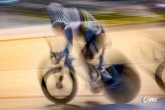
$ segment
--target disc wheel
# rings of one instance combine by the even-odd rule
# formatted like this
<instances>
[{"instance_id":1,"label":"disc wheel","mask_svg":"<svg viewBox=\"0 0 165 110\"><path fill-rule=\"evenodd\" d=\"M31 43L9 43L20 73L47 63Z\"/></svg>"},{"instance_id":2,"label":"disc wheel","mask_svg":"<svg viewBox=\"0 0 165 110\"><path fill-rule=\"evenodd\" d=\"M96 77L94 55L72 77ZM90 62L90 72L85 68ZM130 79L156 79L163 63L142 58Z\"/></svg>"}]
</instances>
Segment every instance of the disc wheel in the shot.
<instances>
[{"instance_id":1,"label":"disc wheel","mask_svg":"<svg viewBox=\"0 0 165 110\"><path fill-rule=\"evenodd\" d=\"M165 92L165 62L164 62L160 64L157 69L155 75L155 80L159 87Z\"/></svg>"},{"instance_id":2,"label":"disc wheel","mask_svg":"<svg viewBox=\"0 0 165 110\"><path fill-rule=\"evenodd\" d=\"M115 88L110 89L108 88L107 90L107 85L103 87L105 87L105 92L107 96L107 98L108 98L114 102L115 103L127 103L133 100L138 94L140 90L140 79L136 72L138 72L132 68L134 67L130 67L126 65L112 65L113 67L114 68L110 67L106 68L106 69L112 76L112 77L116 79L117 77L119 80L119 86L118 86ZM118 71L119 74L116 75L115 71Z\"/></svg>"}]
</instances>

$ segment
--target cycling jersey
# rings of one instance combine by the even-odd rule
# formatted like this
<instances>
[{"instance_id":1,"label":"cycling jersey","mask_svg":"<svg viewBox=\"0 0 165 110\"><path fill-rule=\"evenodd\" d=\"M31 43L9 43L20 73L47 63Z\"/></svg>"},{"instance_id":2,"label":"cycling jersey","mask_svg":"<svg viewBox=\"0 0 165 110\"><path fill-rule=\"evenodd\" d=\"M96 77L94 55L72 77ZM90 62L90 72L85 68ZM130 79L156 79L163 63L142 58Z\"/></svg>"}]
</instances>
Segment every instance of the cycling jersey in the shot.
<instances>
[{"instance_id":1,"label":"cycling jersey","mask_svg":"<svg viewBox=\"0 0 165 110\"><path fill-rule=\"evenodd\" d=\"M69 55L69 47L72 45L73 39L72 29L76 29L77 31L82 33L85 40L88 44L92 44L95 49L96 53L97 52L99 51L96 45L95 38L98 35L103 32L101 25L99 25L95 18L88 12L82 9L74 8L65 8L61 5L57 3L53 2L49 4L47 8L50 19L52 25L60 24L64 25L64 30L67 41L66 47L64 48L63 53L61 57L66 56L64 55ZM103 56L100 57L100 62L102 62Z\"/></svg>"}]
</instances>

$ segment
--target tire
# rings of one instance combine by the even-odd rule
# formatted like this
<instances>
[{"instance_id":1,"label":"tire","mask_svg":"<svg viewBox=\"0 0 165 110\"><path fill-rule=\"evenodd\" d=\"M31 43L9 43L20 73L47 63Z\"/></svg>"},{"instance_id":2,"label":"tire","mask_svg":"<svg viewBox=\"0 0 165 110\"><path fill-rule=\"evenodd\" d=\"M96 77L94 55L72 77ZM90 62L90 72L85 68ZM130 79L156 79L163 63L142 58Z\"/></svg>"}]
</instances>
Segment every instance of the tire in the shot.
<instances>
[{"instance_id":1,"label":"tire","mask_svg":"<svg viewBox=\"0 0 165 110\"><path fill-rule=\"evenodd\" d=\"M70 89L70 92L66 91L68 92L65 94L63 94L61 95L63 87L60 91L60 89L58 89L57 90L56 85L51 86L53 87L53 89L55 88L56 91L54 92L54 89L53 91L54 94L51 93L52 89L49 88L48 82L50 82L50 80L53 81L58 79L57 76L57 74L61 72L61 67L54 67L56 68L52 68L47 71L43 76L41 80L41 88L44 94L48 99L54 103L59 104L65 104L70 101L75 97L77 90L77 83L76 78L73 72L72 74L71 71L68 71L68 75L67 73L64 73L64 75L63 82L65 81L66 82L62 84L64 88L66 87L67 88L68 86L69 84L73 87L72 88L68 88L69 89ZM53 76L54 78L53 80L49 79L53 77L50 76ZM54 84L56 83L52 83L51 81L50 85ZM68 81L72 82L71 83L68 83ZM57 91L59 90L59 94ZM65 85L64 84L67 84L65 87ZM69 80L67 80L68 78Z\"/></svg>"},{"instance_id":2,"label":"tire","mask_svg":"<svg viewBox=\"0 0 165 110\"><path fill-rule=\"evenodd\" d=\"M159 87L165 92L165 80L163 80L163 76L165 69L165 62L164 62L160 64L157 69L155 75L155 80Z\"/></svg>"},{"instance_id":3,"label":"tire","mask_svg":"<svg viewBox=\"0 0 165 110\"><path fill-rule=\"evenodd\" d=\"M120 78L119 83L121 84L120 87L115 88L111 89L107 89L106 86L108 85L104 85L105 89L105 93L107 97L108 98L114 102L115 103L127 103L133 100L138 94L140 90L141 83L139 82L141 82L136 70L132 67L125 65L115 64L117 65L113 65L112 64L113 68L109 67L105 69L111 74L113 78ZM115 74L115 73L113 69L114 67L118 72L120 74L116 75Z\"/></svg>"}]
</instances>

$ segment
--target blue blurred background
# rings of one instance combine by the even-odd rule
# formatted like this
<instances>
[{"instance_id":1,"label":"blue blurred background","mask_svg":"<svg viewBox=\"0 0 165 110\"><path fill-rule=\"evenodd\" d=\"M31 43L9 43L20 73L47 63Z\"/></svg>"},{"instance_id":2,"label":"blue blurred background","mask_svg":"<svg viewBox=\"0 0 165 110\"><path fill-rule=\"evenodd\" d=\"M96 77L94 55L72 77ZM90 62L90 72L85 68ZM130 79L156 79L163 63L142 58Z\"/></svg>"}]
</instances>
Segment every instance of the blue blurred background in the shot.
<instances>
[{"instance_id":1,"label":"blue blurred background","mask_svg":"<svg viewBox=\"0 0 165 110\"><path fill-rule=\"evenodd\" d=\"M34 17L43 18L47 19L48 17L46 9L47 4L53 1L56 2L60 3L65 6L68 7L73 7L82 8L86 10L91 12L95 17L96 19L100 20L103 24L110 25L117 25L124 24L137 23L161 21L165 19L165 1L163 0L0 0L0 14L5 13L20 14L24 16L29 16Z\"/></svg>"}]
</instances>

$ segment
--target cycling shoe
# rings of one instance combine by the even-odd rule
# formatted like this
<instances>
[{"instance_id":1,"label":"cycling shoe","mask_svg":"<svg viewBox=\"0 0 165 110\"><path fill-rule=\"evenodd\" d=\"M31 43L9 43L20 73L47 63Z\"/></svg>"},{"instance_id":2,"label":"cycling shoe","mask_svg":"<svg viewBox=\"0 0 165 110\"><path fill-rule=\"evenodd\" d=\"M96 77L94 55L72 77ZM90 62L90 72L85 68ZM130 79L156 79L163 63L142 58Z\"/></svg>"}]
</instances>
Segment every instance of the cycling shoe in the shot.
<instances>
[{"instance_id":1,"label":"cycling shoe","mask_svg":"<svg viewBox=\"0 0 165 110\"><path fill-rule=\"evenodd\" d=\"M106 88L104 89L115 89L123 87L122 86L121 80L119 78L117 79L111 78L111 79L107 81L103 81L103 83Z\"/></svg>"},{"instance_id":2,"label":"cycling shoe","mask_svg":"<svg viewBox=\"0 0 165 110\"><path fill-rule=\"evenodd\" d=\"M108 81L112 79L112 76L104 69L100 69L102 70L99 70L101 74L101 80L106 81Z\"/></svg>"}]
</instances>

